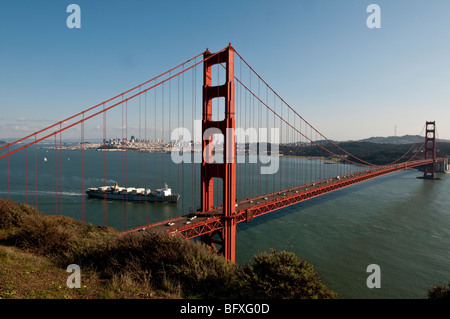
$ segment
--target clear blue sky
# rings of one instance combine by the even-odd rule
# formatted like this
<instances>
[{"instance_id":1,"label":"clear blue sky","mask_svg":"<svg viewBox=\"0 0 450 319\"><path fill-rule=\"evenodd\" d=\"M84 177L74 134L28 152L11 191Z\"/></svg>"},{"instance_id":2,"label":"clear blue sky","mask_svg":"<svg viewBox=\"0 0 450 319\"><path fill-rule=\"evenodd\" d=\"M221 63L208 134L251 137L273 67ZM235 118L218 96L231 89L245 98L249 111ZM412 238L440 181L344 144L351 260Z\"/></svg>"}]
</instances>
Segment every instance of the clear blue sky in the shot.
<instances>
[{"instance_id":1,"label":"clear blue sky","mask_svg":"<svg viewBox=\"0 0 450 319\"><path fill-rule=\"evenodd\" d=\"M271 86L301 115L329 138L340 140L393 135L397 125L397 135L418 134L427 120L436 120L439 137L450 139L450 0L423 1L399 0L335 0L255 1L243 0L213 1L183 1L119 0L115 1L53 0L38 1L4 0L0 3L0 138L21 137L46 124L50 124L104 100L160 73L208 48L212 51L221 49L231 42L236 49ZM81 29L68 29L66 8L71 2L81 6ZM368 29L366 7L373 2L381 7L381 29Z\"/></svg>"}]
</instances>

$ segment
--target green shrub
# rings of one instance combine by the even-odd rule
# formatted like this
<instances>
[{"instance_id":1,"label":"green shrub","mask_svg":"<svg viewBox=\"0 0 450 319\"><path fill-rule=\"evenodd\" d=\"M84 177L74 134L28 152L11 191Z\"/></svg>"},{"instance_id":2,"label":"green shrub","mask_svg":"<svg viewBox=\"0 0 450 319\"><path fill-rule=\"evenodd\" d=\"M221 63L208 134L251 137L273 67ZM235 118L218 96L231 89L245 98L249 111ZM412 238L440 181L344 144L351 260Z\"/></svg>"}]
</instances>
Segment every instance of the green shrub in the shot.
<instances>
[{"instance_id":1,"label":"green shrub","mask_svg":"<svg viewBox=\"0 0 450 319\"><path fill-rule=\"evenodd\" d=\"M37 215L41 214L34 208L25 204L19 204L7 199L0 199L0 229L8 229L12 227L16 227L20 225L23 216L32 215Z\"/></svg>"},{"instance_id":2,"label":"green shrub","mask_svg":"<svg viewBox=\"0 0 450 319\"><path fill-rule=\"evenodd\" d=\"M100 271L108 278L119 275L131 274L133 279L140 281L150 280L152 285L158 289L181 289L184 295L206 298L218 297L231 294L235 290L237 266L226 261L221 257L210 253L207 248L199 243L184 240L177 236L170 236L164 233L138 232L120 236L110 242L104 250L85 258L84 262Z\"/></svg>"},{"instance_id":3,"label":"green shrub","mask_svg":"<svg viewBox=\"0 0 450 319\"><path fill-rule=\"evenodd\" d=\"M47 216L44 218L41 216L28 215L23 216L21 225L18 231L9 237L9 240L14 243L14 245L20 248L29 250L41 255L61 255L70 253L70 241L72 241L76 238L58 219Z\"/></svg>"},{"instance_id":4,"label":"green shrub","mask_svg":"<svg viewBox=\"0 0 450 319\"><path fill-rule=\"evenodd\" d=\"M77 259L84 255L89 254L101 248L110 237L119 232L109 227L99 227L85 224L72 218L64 216L44 215L32 207L24 204L17 204L8 200L0 200L0 228L4 230L3 242L31 252L49 257L56 261L66 265L72 263Z\"/></svg>"},{"instance_id":5,"label":"green shrub","mask_svg":"<svg viewBox=\"0 0 450 319\"><path fill-rule=\"evenodd\" d=\"M329 290L320 280L318 275L310 264L304 260L300 260L292 253L288 252L272 250L270 254L262 253L254 257L255 261L253 264L243 267L243 273L245 285L242 291L242 298L267 299L320 299L337 298L336 294Z\"/></svg>"}]
</instances>

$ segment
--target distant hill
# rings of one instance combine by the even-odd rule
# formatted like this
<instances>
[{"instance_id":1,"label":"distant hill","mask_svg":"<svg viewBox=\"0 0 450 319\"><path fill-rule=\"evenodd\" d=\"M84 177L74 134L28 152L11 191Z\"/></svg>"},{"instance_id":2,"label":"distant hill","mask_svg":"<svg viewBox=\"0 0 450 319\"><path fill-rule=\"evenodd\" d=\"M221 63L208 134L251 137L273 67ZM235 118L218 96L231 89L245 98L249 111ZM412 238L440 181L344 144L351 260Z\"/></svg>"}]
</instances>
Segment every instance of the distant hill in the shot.
<instances>
[{"instance_id":1,"label":"distant hill","mask_svg":"<svg viewBox=\"0 0 450 319\"><path fill-rule=\"evenodd\" d=\"M413 144L417 142L421 142L424 141L424 136L416 135L406 135L404 136L400 136L378 137L371 137L366 139L358 140L358 142L368 142L380 144ZM443 141L442 139L437 141L441 142L449 142L448 140L444 140Z\"/></svg>"},{"instance_id":2,"label":"distant hill","mask_svg":"<svg viewBox=\"0 0 450 319\"><path fill-rule=\"evenodd\" d=\"M425 140L423 139L425 138L419 135L406 135L404 136L400 136L378 137L372 137L360 140L357 142L368 142L380 144L413 144L419 141Z\"/></svg>"}]
</instances>

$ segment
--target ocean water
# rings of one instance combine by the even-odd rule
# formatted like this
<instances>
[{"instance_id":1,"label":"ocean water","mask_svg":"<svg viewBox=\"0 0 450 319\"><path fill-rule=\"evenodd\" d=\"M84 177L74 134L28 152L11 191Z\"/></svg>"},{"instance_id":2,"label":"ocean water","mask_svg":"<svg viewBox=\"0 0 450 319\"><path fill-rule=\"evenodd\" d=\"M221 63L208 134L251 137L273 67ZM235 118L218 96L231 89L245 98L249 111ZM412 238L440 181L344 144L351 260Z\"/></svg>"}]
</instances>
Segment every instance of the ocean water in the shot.
<instances>
[{"instance_id":1,"label":"ocean water","mask_svg":"<svg viewBox=\"0 0 450 319\"><path fill-rule=\"evenodd\" d=\"M415 178L421 174L416 170L407 170L381 177L294 205L255 219L250 223L241 223L237 225L236 258L238 264L251 263L255 254L273 249L290 251L311 263L327 286L344 298L425 298L427 289L436 283L447 284L450 280L450 174L438 174L441 180L429 181ZM172 162L169 154L155 154L131 152L100 152L89 150L84 151L84 177L83 179L81 151L57 150L29 149L25 157L24 151L0 161L0 197L29 203L47 214L61 214L98 225L109 225L122 230L189 213L200 205L200 165L187 163L177 165ZM261 163L237 165L237 198L242 199L323 178L327 178L360 169L350 165L326 165L321 161L293 158L280 158L280 170L272 176L258 174ZM144 204L113 202L84 198L82 191L83 180L85 188L117 183L124 186L159 188L166 183L172 188L172 192L182 194L178 204ZM370 274L366 270L371 263L379 265L381 272L381 288L368 288L366 282ZM221 201L221 192L216 190L215 202L218 206ZM220 188L222 182L216 181L216 189Z\"/></svg>"}]
</instances>

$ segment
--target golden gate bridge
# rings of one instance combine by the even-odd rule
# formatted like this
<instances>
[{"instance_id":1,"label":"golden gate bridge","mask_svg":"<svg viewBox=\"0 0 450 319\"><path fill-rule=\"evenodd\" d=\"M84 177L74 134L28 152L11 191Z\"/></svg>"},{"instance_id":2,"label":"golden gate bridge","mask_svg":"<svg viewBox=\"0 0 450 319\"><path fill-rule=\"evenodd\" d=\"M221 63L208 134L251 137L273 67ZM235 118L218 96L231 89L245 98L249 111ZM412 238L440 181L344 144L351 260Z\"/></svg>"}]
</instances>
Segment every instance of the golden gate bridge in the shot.
<instances>
[{"instance_id":1,"label":"golden gate bridge","mask_svg":"<svg viewBox=\"0 0 450 319\"><path fill-rule=\"evenodd\" d=\"M37 148L44 143L53 153L55 214L63 215L63 178L67 163L63 163L61 151L66 148L64 140L69 137L79 142L71 148L81 151L80 161L69 163L79 169L80 179L79 183L81 219L85 223L86 213L86 186L86 165L85 152L92 147L102 152L103 172L96 172L106 187L112 171L120 171L120 184L127 188L129 170L139 170L141 187L168 182L182 197L188 192L192 192L190 209L177 209L177 216L123 230L124 233L147 230L160 231L190 239L198 237L213 249L217 249L228 260L235 262L235 245L236 225L291 205L387 174L416 167L423 167L423 178L435 179L435 171L447 165L446 159L436 156L436 122L426 122L424 140L418 141L404 154L395 161L382 165L368 162L348 152L311 125L270 86L231 45L214 53L207 50L163 73L113 97L15 141L0 147L0 161L8 198L13 198L10 183L11 176L10 167L19 152L24 158L24 173L25 202L38 208L40 189ZM295 156L289 165L284 165L280 158L279 149L281 145L289 145L309 155L303 157ZM110 151L121 151L121 166L108 166ZM156 154L169 153L180 161L175 171L167 162L167 158ZM128 162L128 151L139 151L138 167ZM153 178L148 178L148 154L154 156ZM109 224L106 192L104 198L104 225ZM189 173L183 165L183 161L191 163ZM181 138L175 132L190 132ZM334 164L335 169L328 169L325 164ZM255 162L261 171L255 173ZM237 183L237 174L243 182ZM200 181L196 180L200 172Z\"/></svg>"}]
</instances>

